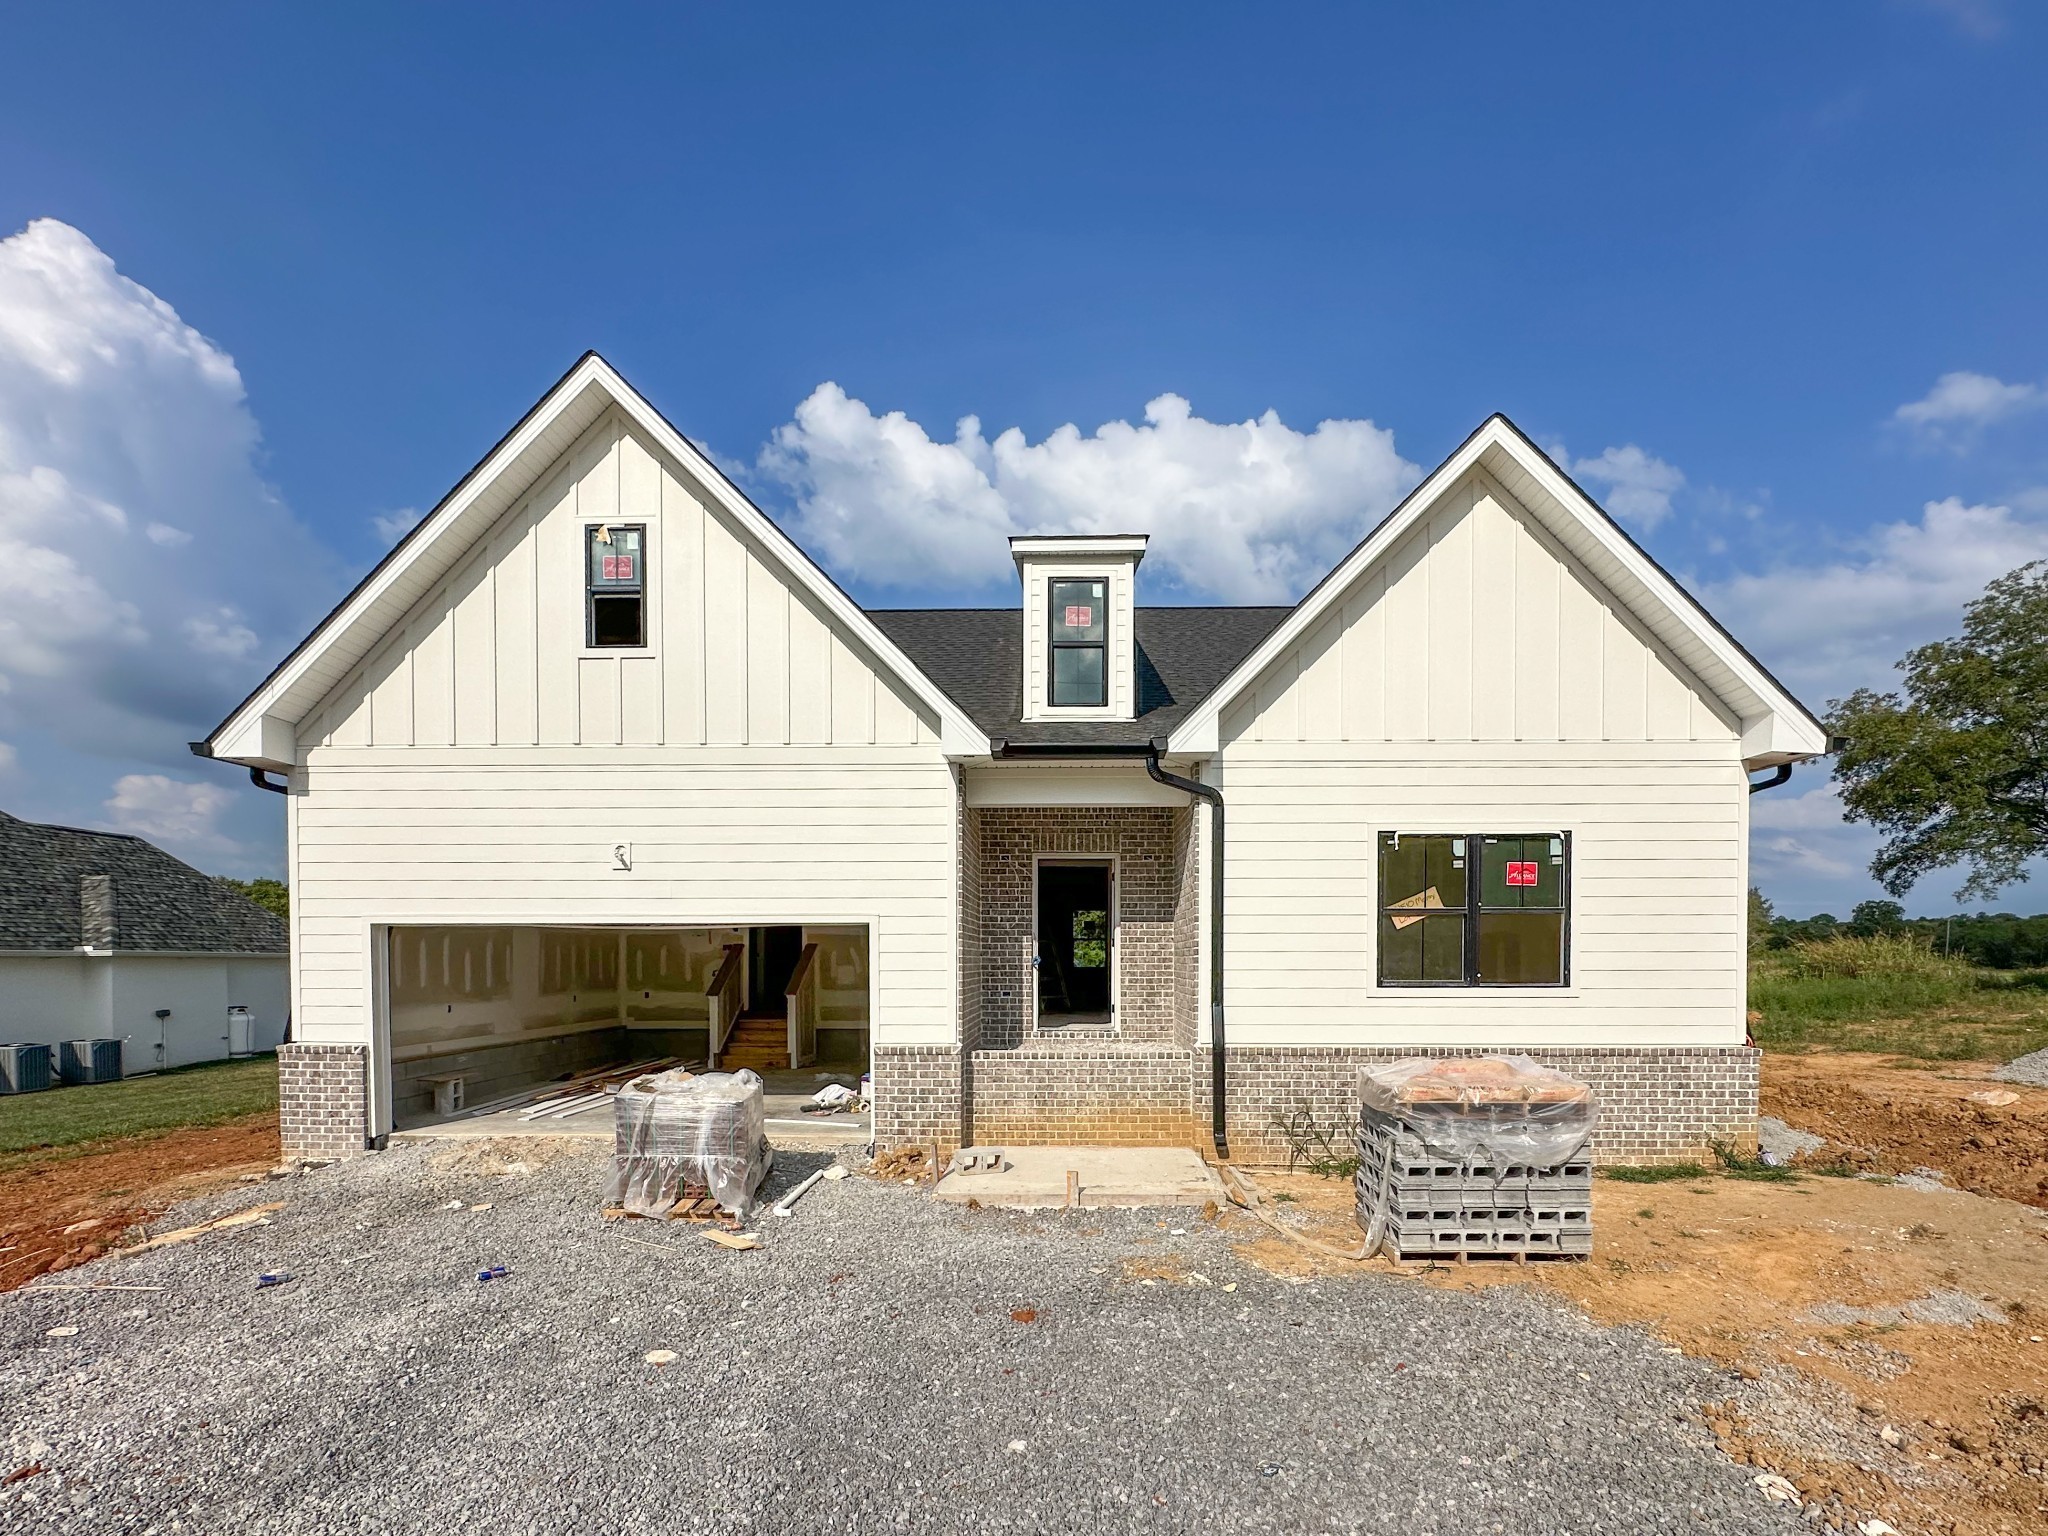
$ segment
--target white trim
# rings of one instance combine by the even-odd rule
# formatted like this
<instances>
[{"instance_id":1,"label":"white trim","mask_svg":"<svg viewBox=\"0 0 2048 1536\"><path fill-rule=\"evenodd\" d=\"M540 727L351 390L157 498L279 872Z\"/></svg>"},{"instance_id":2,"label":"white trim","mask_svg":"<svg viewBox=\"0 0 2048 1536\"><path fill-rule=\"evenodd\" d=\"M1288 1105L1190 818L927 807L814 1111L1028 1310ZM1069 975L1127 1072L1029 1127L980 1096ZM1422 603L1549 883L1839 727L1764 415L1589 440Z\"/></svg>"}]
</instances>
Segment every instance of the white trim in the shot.
<instances>
[{"instance_id":1,"label":"white trim","mask_svg":"<svg viewBox=\"0 0 2048 1536\"><path fill-rule=\"evenodd\" d=\"M1040 853L1033 855L1031 923L1034 963L1031 969L1031 1029L1034 1036L1038 1034L1040 1026L1039 910L1040 872L1047 865L1070 867L1105 867L1109 874L1109 907L1107 928L1108 966L1110 972L1109 1007L1111 1032L1120 1037L1123 1029L1120 978L1120 905L1121 901L1120 854Z\"/></svg>"},{"instance_id":2,"label":"white trim","mask_svg":"<svg viewBox=\"0 0 2048 1536\"><path fill-rule=\"evenodd\" d=\"M288 767L297 761L296 742L286 739L332 690L320 685L317 697L291 699L313 667L358 629L393 588L589 390L596 389L702 487L717 507L777 561L800 588L850 633L939 719L944 750L960 755L986 754L988 738L808 556L599 356L586 356L504 441L352 595L314 631L307 641L206 739L210 752L223 760ZM343 670L351 670L394 625L380 625ZM553 454L535 469L535 478L557 460Z\"/></svg>"},{"instance_id":3,"label":"white trim","mask_svg":"<svg viewBox=\"0 0 2048 1536\"><path fill-rule=\"evenodd\" d=\"M1129 557L1134 567L1145 554L1149 540L1149 534L1122 535L1012 536L1008 541L1013 560L1020 565L1028 558L1079 556L1093 558Z\"/></svg>"},{"instance_id":4,"label":"white trim","mask_svg":"<svg viewBox=\"0 0 2048 1536\"><path fill-rule=\"evenodd\" d=\"M1589 532L1614 569L1611 573L1594 572L1612 589L1615 574L1631 581L1719 665L1745 697L1730 697L1726 686L1714 690L1743 724L1745 760L1751 768L1824 754L1828 746L1826 730L1731 640L1609 517L1502 415L1489 418L1324 579L1253 652L1172 732L1169 751L1205 754L1219 749L1221 715L1279 658L1302 639L1443 497L1481 466L1488 454L1505 457L1568 517ZM1619 590L1615 595L1646 621L1656 618Z\"/></svg>"}]
</instances>

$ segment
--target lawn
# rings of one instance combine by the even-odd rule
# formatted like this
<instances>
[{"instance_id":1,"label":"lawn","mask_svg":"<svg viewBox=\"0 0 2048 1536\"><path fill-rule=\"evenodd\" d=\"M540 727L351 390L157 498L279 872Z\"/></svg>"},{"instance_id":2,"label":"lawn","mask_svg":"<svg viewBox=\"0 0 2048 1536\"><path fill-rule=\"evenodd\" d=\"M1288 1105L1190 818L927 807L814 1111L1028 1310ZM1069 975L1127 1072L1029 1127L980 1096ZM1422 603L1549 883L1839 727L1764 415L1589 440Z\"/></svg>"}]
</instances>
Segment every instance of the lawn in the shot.
<instances>
[{"instance_id":1,"label":"lawn","mask_svg":"<svg viewBox=\"0 0 2048 1536\"><path fill-rule=\"evenodd\" d=\"M1925 1061L2006 1060L2048 1046L2048 970L1989 970L1939 956L1917 945L1879 940L1841 939L1760 954L1750 966L1749 1001L1756 1043L1773 1050L1831 1049L1888 1053Z\"/></svg>"},{"instance_id":2,"label":"lawn","mask_svg":"<svg viewBox=\"0 0 2048 1536\"><path fill-rule=\"evenodd\" d=\"M277 1063L274 1054L206 1064L111 1083L60 1088L41 1093L0 1097L0 1169L24 1161L19 1154L53 1148L83 1151L92 1143L195 1127L214 1126L277 1108Z\"/></svg>"}]
</instances>

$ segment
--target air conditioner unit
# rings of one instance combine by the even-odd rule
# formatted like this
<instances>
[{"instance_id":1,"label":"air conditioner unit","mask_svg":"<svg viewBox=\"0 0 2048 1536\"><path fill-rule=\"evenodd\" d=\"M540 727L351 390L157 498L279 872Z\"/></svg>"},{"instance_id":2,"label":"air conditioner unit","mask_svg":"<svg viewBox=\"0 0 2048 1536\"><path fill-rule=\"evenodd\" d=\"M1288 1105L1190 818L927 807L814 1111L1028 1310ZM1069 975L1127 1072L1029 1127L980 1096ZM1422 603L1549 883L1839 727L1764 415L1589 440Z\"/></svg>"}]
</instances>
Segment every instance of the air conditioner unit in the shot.
<instances>
[{"instance_id":1,"label":"air conditioner unit","mask_svg":"<svg viewBox=\"0 0 2048 1536\"><path fill-rule=\"evenodd\" d=\"M53 1086L50 1047L44 1044L11 1043L0 1045L0 1093L14 1094L45 1090Z\"/></svg>"},{"instance_id":2,"label":"air conditioner unit","mask_svg":"<svg viewBox=\"0 0 2048 1536\"><path fill-rule=\"evenodd\" d=\"M246 1057L255 1053L253 1018L249 1009L241 1004L228 1007L228 1026L229 1056L234 1057Z\"/></svg>"},{"instance_id":3,"label":"air conditioner unit","mask_svg":"<svg viewBox=\"0 0 2048 1536\"><path fill-rule=\"evenodd\" d=\"M123 1075L122 1042L119 1038L69 1040L60 1043L59 1073L64 1084L77 1085L119 1080Z\"/></svg>"}]
</instances>

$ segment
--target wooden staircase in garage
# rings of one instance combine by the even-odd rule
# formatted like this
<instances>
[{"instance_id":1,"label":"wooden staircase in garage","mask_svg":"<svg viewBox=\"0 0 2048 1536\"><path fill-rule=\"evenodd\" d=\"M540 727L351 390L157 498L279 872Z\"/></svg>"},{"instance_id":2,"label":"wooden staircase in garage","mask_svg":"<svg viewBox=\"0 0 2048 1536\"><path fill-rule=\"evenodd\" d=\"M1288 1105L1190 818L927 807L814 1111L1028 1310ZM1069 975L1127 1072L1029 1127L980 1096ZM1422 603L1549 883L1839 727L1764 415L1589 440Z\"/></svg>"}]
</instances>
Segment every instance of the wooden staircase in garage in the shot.
<instances>
[{"instance_id":1,"label":"wooden staircase in garage","mask_svg":"<svg viewBox=\"0 0 2048 1536\"><path fill-rule=\"evenodd\" d=\"M718 1055L718 1070L729 1072L744 1068L760 1073L790 1070L787 1016L778 1012L741 1012Z\"/></svg>"}]
</instances>

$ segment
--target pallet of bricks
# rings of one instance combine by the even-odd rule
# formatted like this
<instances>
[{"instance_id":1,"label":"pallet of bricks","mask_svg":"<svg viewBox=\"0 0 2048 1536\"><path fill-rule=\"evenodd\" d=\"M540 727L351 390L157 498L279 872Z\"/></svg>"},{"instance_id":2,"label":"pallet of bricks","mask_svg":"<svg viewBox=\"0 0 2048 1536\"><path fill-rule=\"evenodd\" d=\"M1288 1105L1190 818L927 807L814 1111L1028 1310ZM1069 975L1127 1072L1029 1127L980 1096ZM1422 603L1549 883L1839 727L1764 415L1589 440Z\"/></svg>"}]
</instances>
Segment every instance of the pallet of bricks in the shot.
<instances>
[{"instance_id":1,"label":"pallet of bricks","mask_svg":"<svg viewBox=\"0 0 2048 1536\"><path fill-rule=\"evenodd\" d=\"M1457 1060L1404 1059L1366 1068L1359 1076L1357 1215L1370 1243L1393 1258L1494 1257L1585 1257L1591 1253L1591 1137L1597 1108L1588 1086L1525 1057L1489 1057Z\"/></svg>"},{"instance_id":2,"label":"pallet of bricks","mask_svg":"<svg viewBox=\"0 0 2048 1536\"><path fill-rule=\"evenodd\" d=\"M729 1226L745 1219L772 1165L772 1152L765 1135L765 1101L763 1081L753 1072L697 1074L680 1069L643 1075L622 1086L614 1099L615 1148L611 1175L604 1194L605 1214L688 1220L716 1219Z\"/></svg>"}]
</instances>

